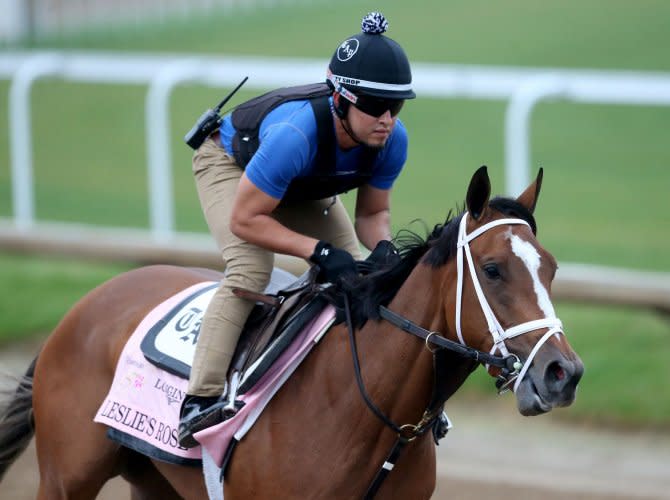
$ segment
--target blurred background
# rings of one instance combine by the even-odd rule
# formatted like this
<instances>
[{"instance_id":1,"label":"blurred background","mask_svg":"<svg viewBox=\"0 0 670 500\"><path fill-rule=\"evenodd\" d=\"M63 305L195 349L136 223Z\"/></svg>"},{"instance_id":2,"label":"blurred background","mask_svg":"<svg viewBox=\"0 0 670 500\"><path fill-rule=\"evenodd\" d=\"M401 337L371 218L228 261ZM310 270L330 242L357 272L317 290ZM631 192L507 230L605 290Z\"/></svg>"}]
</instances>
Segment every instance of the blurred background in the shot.
<instances>
[{"instance_id":1,"label":"blurred background","mask_svg":"<svg viewBox=\"0 0 670 500\"><path fill-rule=\"evenodd\" d=\"M420 231L443 221L449 210L461 208L470 176L479 165L488 165L494 193L514 192L508 171L517 167L531 179L544 167L544 187L536 213L539 239L565 269L585 280L559 293L555 306L570 340L587 368L575 405L545 417L537 429L561 435L565 428L644 436L647 443L665 439L670 425L670 315L670 219L666 202L670 183L670 3L660 0L566 0L562 2L457 0L387 1L257 0L0 0L0 199L0 349L35 348L73 304L91 288L122 271L153 260L174 260L174 253L151 253L147 248L184 249L187 256L205 258L193 249L211 246L191 176L189 150L182 138L203 111L217 104L245 75L251 78L227 108L283 82L297 84L320 80L338 43L360 30L360 19L369 10L381 10L390 22L388 35L403 46L414 66L418 98L406 104L400 116L411 136L408 164L393 191L393 228ZM467 421L477 407L490 419L491 407L529 426L507 402L494 401L493 383L482 371L473 376L453 401ZM169 193L168 205L152 205L151 190L159 185ZM23 176L29 168L27 203L19 202L17 178ZM509 127L526 110L527 134ZM528 108L528 96L544 85L547 95ZM151 164L168 172L168 180L153 176ZM613 498L593 489L585 498ZM102 243L119 246L115 252L104 251ZM637 494L655 495L637 484ZM78 252L95 243L97 252ZM200 77L179 79L191 70ZM28 112L17 103L29 102Z\"/></svg>"}]
</instances>

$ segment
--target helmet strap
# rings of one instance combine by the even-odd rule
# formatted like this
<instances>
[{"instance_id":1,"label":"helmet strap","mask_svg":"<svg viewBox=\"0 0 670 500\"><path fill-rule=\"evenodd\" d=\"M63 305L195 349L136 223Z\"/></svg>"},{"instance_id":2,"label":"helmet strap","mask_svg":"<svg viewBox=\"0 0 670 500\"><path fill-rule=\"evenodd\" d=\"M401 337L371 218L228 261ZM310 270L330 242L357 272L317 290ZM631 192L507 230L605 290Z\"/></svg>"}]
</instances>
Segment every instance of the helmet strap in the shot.
<instances>
[{"instance_id":1,"label":"helmet strap","mask_svg":"<svg viewBox=\"0 0 670 500\"><path fill-rule=\"evenodd\" d=\"M359 139L351 129L346 118L341 117L339 118L343 128L350 138L360 145L367 146L364 142Z\"/></svg>"},{"instance_id":2,"label":"helmet strap","mask_svg":"<svg viewBox=\"0 0 670 500\"><path fill-rule=\"evenodd\" d=\"M365 145L365 143L358 138L349 125L347 118L351 103L340 93L339 89L334 91L338 94L337 98L338 100L337 104L333 101L333 111L335 115L339 120L343 129L347 134L356 144ZM332 99L336 99L334 95Z\"/></svg>"}]
</instances>

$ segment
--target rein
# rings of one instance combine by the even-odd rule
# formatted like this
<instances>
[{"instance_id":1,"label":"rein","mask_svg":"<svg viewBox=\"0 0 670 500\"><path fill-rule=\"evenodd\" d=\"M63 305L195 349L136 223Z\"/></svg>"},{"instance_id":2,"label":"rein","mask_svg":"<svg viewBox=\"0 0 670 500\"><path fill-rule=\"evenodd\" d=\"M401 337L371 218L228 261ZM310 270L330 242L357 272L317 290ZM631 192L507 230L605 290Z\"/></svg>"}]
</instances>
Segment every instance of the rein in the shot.
<instances>
[{"instance_id":1,"label":"rein","mask_svg":"<svg viewBox=\"0 0 670 500\"><path fill-rule=\"evenodd\" d=\"M364 385L362 378L352 319L348 293L342 291L347 326L353 359L355 375L359 390L365 402L369 408L384 424L392 429L397 435L396 440L386 459L373 480L363 498L367 500L374 498L381 485L393 468L402 451L407 444L422 435L436 423L439 412L426 408L418 424L409 424L399 425L395 423L378 408L371 399Z\"/></svg>"},{"instance_id":2,"label":"rein","mask_svg":"<svg viewBox=\"0 0 670 500\"><path fill-rule=\"evenodd\" d=\"M379 305L379 313L382 318L404 331L422 339L435 358L438 350L445 349L454 352L461 356L486 365L500 368L501 372L496 383L500 393L505 392L513 383L516 390L540 348L551 336L563 334L561 321L556 316L528 321L504 330L485 297L477 276L469 244L473 240L491 228L502 225L529 225L526 221L516 218L504 218L487 223L468 234L466 229L468 212L465 212L460 222L457 246L456 332L459 342L448 339L437 332L428 330L383 306ZM417 424L397 425L373 403L366 390L362 379L348 295L342 291L347 326L351 347L356 379L359 390L366 404L377 417L397 434L396 441L384 462L364 496L366 500L374 497L382 483L393 468L402 451L407 444L423 434L437 422L439 412L428 407ZM466 260L476 294L493 340L493 346L489 353L475 349L466 345L461 330L461 316L464 273L464 260ZM535 345L524 363L506 348L505 340L543 328L548 329ZM503 355L495 355L498 350ZM430 345L437 347L431 350Z\"/></svg>"},{"instance_id":3,"label":"rein","mask_svg":"<svg viewBox=\"0 0 670 500\"><path fill-rule=\"evenodd\" d=\"M512 373L516 369L514 365L520 361L514 353L504 357L490 354L451 340L444 337L437 332L428 330L422 327L385 307L380 305L379 312L381 317L404 331L420 338L425 341L427 347L430 344L455 352L463 357L471 359L478 362L508 370Z\"/></svg>"},{"instance_id":4,"label":"rein","mask_svg":"<svg viewBox=\"0 0 670 500\"><path fill-rule=\"evenodd\" d=\"M367 500L373 499L383 482L394 467L404 448L407 444L426 433L426 431L435 425L440 411L426 407L420 421L416 424L407 424L399 425L394 422L377 407L368 394L362 379L360 364L351 314L349 298L347 292L342 292L348 334L351 348L356 380L361 395L368 407L385 425L393 430L397 435L396 440L386 459L377 473L363 498ZM436 332L425 329L407 319L380 305L379 310L381 317L404 331L421 338L433 355L440 349L447 349L472 360L501 368L504 374L517 374L520 363L518 357L512 354L504 357L490 354L452 341L440 335ZM429 344L435 345L438 349L430 349ZM440 408L444 402L436 407Z\"/></svg>"}]
</instances>

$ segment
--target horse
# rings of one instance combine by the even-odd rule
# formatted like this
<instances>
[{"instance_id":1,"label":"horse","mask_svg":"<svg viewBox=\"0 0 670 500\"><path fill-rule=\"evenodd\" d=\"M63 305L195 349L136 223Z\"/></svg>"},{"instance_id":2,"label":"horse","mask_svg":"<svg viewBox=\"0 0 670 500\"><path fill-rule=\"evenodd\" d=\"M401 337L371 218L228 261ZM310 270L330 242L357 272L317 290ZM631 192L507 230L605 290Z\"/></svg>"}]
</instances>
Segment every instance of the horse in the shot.
<instances>
[{"instance_id":1,"label":"horse","mask_svg":"<svg viewBox=\"0 0 670 500\"><path fill-rule=\"evenodd\" d=\"M435 444L427 428L436 423L436 416L473 370L482 364L502 389L512 389L520 413L529 417L572 404L584 367L566 339L550 298L550 286L557 268L555 258L537 242L534 212L542 181L542 170L519 198L493 198L486 167L479 168L470 179L464 210L449 212L448 218L423 237L402 244L399 261L341 286L329 288L347 320L335 323L274 397L236 449L222 484L225 498L337 498L430 499L436 480ZM64 317L49 336L9 402L0 427L0 450L4 450L0 476L25 449L34 434L39 466L39 499L93 499L108 480L119 475L129 482L132 499L208 498L201 470L151 459L106 438L106 427L92 420L109 388L120 353L133 329L156 304L195 283L223 278L214 270L157 265L138 268L115 277L86 294Z\"/></svg>"}]
</instances>

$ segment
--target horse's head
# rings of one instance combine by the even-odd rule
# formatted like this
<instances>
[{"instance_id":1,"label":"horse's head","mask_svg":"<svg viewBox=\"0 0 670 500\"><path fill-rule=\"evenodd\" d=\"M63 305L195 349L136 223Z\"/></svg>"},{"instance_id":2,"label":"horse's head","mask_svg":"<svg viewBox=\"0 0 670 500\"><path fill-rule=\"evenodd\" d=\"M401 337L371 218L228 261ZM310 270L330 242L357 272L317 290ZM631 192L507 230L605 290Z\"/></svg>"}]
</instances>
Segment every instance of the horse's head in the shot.
<instances>
[{"instance_id":1,"label":"horse's head","mask_svg":"<svg viewBox=\"0 0 670 500\"><path fill-rule=\"evenodd\" d=\"M551 284L557 268L556 260L536 240L533 213L541 187L542 169L535 181L515 200L502 198L490 200L490 182L485 166L473 175L467 194L467 211L460 220L457 248L457 279L444 283L448 287L447 316L455 320L454 328L460 342L477 349L505 356L513 355L519 359L512 373L502 373L506 380L505 384L515 391L519 412L524 415L536 415L550 411L553 407L570 405L574 401L576 389L583 372L583 364L564 336L561 323L556 316L550 297ZM501 369L489 367L491 375L500 377Z\"/></svg>"}]
</instances>

